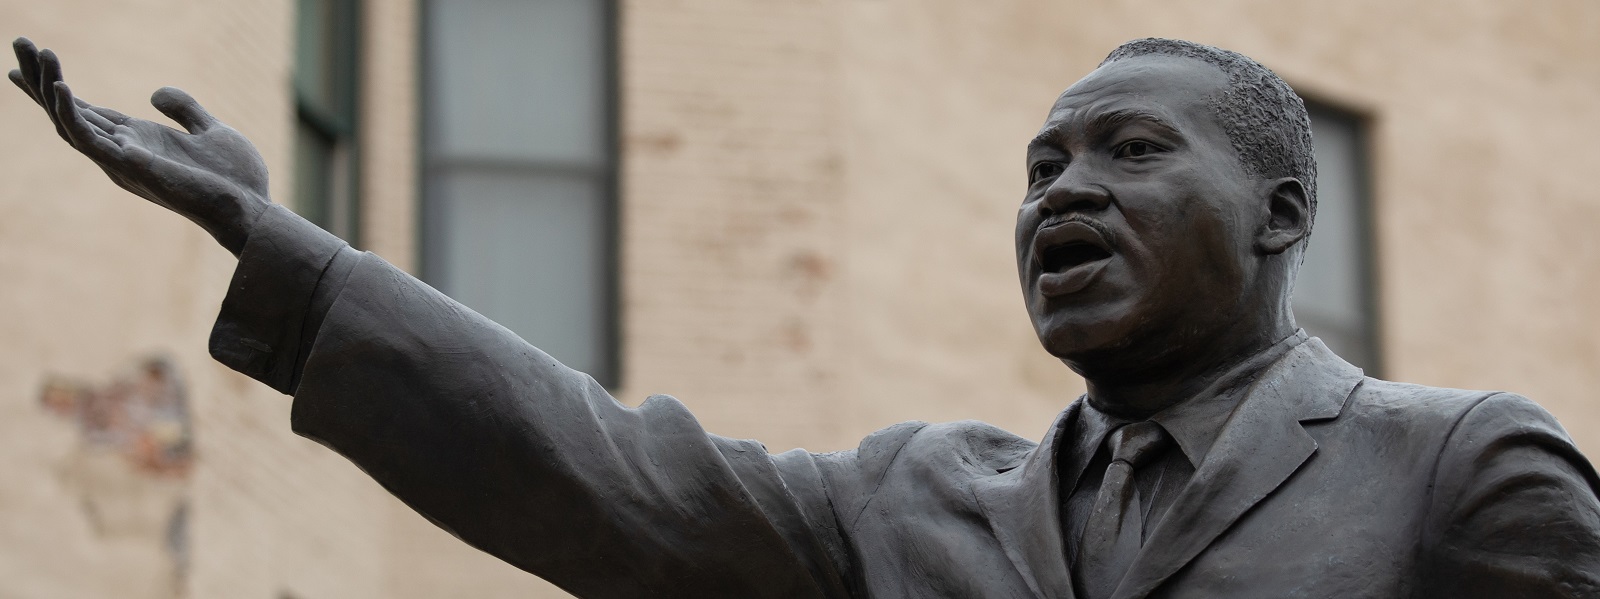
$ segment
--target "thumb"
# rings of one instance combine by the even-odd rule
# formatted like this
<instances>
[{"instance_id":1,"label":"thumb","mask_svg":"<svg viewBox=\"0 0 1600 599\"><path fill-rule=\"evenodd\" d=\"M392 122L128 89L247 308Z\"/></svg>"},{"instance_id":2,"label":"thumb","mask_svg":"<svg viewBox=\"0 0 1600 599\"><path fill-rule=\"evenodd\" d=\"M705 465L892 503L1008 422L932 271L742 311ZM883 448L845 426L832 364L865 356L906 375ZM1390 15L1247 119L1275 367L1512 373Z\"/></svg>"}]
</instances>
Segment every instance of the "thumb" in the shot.
<instances>
[{"instance_id":1,"label":"thumb","mask_svg":"<svg viewBox=\"0 0 1600 599\"><path fill-rule=\"evenodd\" d=\"M182 126L191 134L201 133L218 124L217 120L212 116L188 93L173 87L163 87L152 94L151 103L156 109Z\"/></svg>"}]
</instances>

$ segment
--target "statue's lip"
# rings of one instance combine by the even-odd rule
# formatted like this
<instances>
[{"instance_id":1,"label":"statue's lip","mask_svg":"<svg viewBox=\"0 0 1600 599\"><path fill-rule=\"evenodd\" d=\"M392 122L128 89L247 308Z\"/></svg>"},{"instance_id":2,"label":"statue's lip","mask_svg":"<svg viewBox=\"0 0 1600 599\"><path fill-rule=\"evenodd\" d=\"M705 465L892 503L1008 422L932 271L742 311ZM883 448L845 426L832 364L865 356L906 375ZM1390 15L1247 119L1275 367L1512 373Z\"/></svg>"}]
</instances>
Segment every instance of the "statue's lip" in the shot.
<instances>
[{"instance_id":1,"label":"statue's lip","mask_svg":"<svg viewBox=\"0 0 1600 599\"><path fill-rule=\"evenodd\" d=\"M1069 295L1084 290L1097 281L1109 262L1109 258L1085 263L1074 266L1061 272L1049 272L1040 274L1038 280L1038 292L1045 297L1057 297Z\"/></svg>"},{"instance_id":2,"label":"statue's lip","mask_svg":"<svg viewBox=\"0 0 1600 599\"><path fill-rule=\"evenodd\" d=\"M1099 227L1095 226L1084 220L1075 219L1039 228L1034 238L1033 259L1036 265L1043 266L1044 258L1047 252L1059 248L1076 244L1086 244L1102 251L1109 255L1114 253L1111 243L1101 231Z\"/></svg>"}]
</instances>

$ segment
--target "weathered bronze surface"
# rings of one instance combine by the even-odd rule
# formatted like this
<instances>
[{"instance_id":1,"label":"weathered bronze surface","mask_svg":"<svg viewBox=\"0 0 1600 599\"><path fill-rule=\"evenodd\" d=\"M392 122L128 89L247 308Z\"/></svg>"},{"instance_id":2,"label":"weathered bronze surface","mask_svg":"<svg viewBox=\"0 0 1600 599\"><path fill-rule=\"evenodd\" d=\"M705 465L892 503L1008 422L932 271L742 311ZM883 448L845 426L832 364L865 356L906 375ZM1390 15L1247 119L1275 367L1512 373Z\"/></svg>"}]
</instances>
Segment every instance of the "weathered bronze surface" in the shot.
<instances>
[{"instance_id":1,"label":"weathered bronze surface","mask_svg":"<svg viewBox=\"0 0 1600 599\"><path fill-rule=\"evenodd\" d=\"M186 133L86 103L65 86L57 57L19 38L12 80L45 109L59 134L122 187L194 221L240 259L211 340L211 353L225 364L294 397L292 428L346 456L414 509L472 545L584 597L1486 597L1600 597L1600 479L1555 420L1531 401L1513 394L1432 388L1369 379L1296 327L1288 299L1315 214L1315 169L1305 108L1289 87L1258 63L1234 53L1186 42L1149 39L1127 43L1058 98L1027 152L1029 184L1015 231L1023 297L1043 346L1088 381L1088 394L1066 407L1040 444L979 423L905 423L871 434L853 452L770 454L758 443L709 435L675 399L656 395L637 408L624 407L595 382L406 274L270 203L265 165L249 142L179 90L164 87L151 101Z\"/></svg>"}]
</instances>

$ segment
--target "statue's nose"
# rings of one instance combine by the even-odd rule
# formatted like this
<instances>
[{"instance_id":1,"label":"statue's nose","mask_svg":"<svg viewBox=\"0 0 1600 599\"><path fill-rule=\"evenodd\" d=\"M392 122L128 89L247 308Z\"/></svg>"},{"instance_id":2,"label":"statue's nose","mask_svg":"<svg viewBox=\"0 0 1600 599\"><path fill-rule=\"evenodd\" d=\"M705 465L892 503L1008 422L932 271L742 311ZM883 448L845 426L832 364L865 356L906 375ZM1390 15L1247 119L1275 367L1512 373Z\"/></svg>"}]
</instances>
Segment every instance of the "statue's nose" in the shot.
<instances>
[{"instance_id":1,"label":"statue's nose","mask_svg":"<svg viewBox=\"0 0 1600 599\"><path fill-rule=\"evenodd\" d=\"M1039 207L1043 216L1076 212L1090 212L1102 210L1110 204L1111 199L1110 192L1103 186L1083 181L1084 168L1078 167L1069 167L1046 191Z\"/></svg>"}]
</instances>

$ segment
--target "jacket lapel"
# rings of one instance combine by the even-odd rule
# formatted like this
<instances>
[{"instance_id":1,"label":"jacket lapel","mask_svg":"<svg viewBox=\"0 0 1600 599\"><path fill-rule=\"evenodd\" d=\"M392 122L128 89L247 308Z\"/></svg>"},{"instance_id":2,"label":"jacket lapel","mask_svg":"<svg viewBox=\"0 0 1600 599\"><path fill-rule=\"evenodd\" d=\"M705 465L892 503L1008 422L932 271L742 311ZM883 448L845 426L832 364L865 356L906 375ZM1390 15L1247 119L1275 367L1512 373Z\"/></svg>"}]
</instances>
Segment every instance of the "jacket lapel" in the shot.
<instances>
[{"instance_id":1,"label":"jacket lapel","mask_svg":"<svg viewBox=\"0 0 1600 599\"><path fill-rule=\"evenodd\" d=\"M1349 395L1362 378L1362 372L1334 355L1319 339L1309 339L1292 350L1261 376L1235 411L1191 479L1153 531L1116 592L1113 599L1144 598L1198 555L1216 538L1302 466L1318 447L1300 422L1337 417Z\"/></svg>"},{"instance_id":2,"label":"jacket lapel","mask_svg":"<svg viewBox=\"0 0 1600 599\"><path fill-rule=\"evenodd\" d=\"M1012 470L976 480L973 487L975 498L1007 556L1037 597L1074 599L1061 533L1058 476L1077 478L1087 464L1088 458L1074 459L1079 455L1090 455L1082 449L1072 447L1059 465L1056 458L1060 444L1074 442L1063 438L1063 432L1071 429L1080 412L1081 398L1061 413L1041 444L1030 453L1020 466Z\"/></svg>"}]
</instances>

